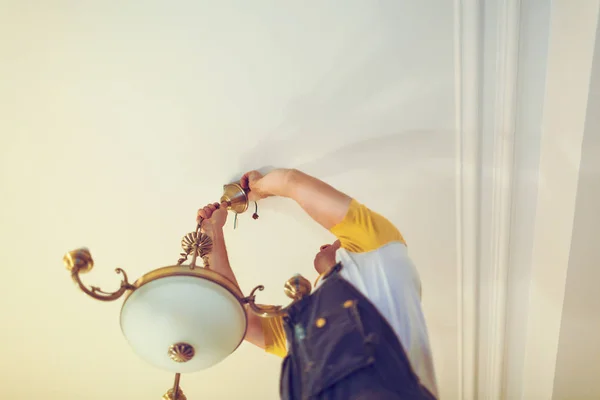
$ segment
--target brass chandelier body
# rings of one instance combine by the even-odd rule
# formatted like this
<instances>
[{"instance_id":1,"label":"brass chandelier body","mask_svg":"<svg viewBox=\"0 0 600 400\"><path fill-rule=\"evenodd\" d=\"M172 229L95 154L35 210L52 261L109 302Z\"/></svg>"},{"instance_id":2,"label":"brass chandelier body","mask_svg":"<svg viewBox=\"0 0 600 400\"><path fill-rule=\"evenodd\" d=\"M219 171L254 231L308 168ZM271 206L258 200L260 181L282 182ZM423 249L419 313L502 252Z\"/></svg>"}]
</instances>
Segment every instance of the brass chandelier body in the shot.
<instances>
[{"instance_id":1,"label":"brass chandelier body","mask_svg":"<svg viewBox=\"0 0 600 400\"><path fill-rule=\"evenodd\" d=\"M196 231L186 234L181 241L182 252L176 265L168 266L156 269L145 274L133 283L129 283L127 273L119 267L114 271L122 277L120 286L115 292L106 292L95 286L87 286L82 282L80 275L93 270L94 262L88 248L81 248L68 252L63 259L65 266L71 273L72 279L81 290L89 296L102 301L113 301L125 296L122 311L130 297L139 290L149 284L165 278L182 277L192 277L215 284L224 289L237 300L242 308L250 310L257 315L264 318L285 315L289 307L311 292L311 283L300 275L296 275L287 281L284 286L284 291L287 296L292 299L292 303L286 307L269 305L259 305L255 303L256 291L265 289L262 285L256 286L248 296L244 296L239 288L226 278L210 269L208 257L212 249L212 241L209 236L200 231L202 220L197 226ZM247 194L239 184L233 183L224 186L224 192L220 201L227 204L227 209L237 214L245 212L248 208L249 203ZM174 363L182 365L194 359L197 350L191 344L184 342L176 342L163 350ZM163 400L187 400L179 386L180 372L176 372L174 386L163 396ZM199 256L203 262L202 266L195 265ZM244 337L247 326L247 318L245 318ZM191 255L191 260L189 264L184 264Z\"/></svg>"}]
</instances>

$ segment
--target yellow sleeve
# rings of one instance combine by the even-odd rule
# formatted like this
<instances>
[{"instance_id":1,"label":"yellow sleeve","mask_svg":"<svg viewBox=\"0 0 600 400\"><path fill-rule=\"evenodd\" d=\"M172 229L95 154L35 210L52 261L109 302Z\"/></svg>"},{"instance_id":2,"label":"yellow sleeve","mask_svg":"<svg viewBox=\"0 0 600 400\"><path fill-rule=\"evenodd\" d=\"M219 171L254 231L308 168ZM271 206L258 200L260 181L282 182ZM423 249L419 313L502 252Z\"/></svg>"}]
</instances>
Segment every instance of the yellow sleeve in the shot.
<instances>
[{"instance_id":1,"label":"yellow sleeve","mask_svg":"<svg viewBox=\"0 0 600 400\"><path fill-rule=\"evenodd\" d=\"M287 353L287 344L285 332L283 326L283 322L281 317L274 317L272 318L261 318L261 322L265 341L265 350L269 353L274 354L281 357L285 357Z\"/></svg>"},{"instance_id":2,"label":"yellow sleeve","mask_svg":"<svg viewBox=\"0 0 600 400\"><path fill-rule=\"evenodd\" d=\"M392 223L382 216L370 210L365 206L353 199L344 220L329 230L340 240L342 248L355 253L368 252L376 249L388 243L395 241L406 243L402 235Z\"/></svg>"}]
</instances>

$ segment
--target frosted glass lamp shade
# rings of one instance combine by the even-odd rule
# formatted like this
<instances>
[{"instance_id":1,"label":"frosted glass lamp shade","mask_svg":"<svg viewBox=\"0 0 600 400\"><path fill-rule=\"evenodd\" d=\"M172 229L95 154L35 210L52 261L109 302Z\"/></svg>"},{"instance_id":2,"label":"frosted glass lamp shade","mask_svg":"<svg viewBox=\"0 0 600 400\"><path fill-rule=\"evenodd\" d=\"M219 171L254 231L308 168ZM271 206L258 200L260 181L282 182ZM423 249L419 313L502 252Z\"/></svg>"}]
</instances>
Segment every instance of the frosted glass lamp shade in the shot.
<instances>
[{"instance_id":1,"label":"frosted glass lamp shade","mask_svg":"<svg viewBox=\"0 0 600 400\"><path fill-rule=\"evenodd\" d=\"M238 347L244 338L247 326L247 319L244 308L241 303L242 294L234 285L225 278L209 270L202 268L191 269L187 267L174 266L163 268L150 272L135 283L136 289L126 298L121 311L121 327L124 335L136 354L158 368L177 373L188 373L197 371L213 366L227 357Z\"/></svg>"}]
</instances>

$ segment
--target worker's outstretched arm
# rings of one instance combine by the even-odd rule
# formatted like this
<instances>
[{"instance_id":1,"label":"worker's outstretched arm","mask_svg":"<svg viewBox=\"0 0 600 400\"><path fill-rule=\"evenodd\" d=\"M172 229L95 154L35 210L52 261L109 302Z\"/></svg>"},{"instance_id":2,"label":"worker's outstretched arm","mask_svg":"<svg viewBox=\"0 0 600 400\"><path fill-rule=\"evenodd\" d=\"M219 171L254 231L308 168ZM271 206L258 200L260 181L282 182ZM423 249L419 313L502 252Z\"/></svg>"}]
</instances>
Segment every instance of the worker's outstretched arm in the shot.
<instances>
[{"instance_id":1,"label":"worker's outstretched arm","mask_svg":"<svg viewBox=\"0 0 600 400\"><path fill-rule=\"evenodd\" d=\"M239 288L239 285L231 268L228 257L223 231L223 227L227 218L227 211L226 204L222 204L220 208L218 204L212 204L203 208L198 211L198 219L203 218L202 230L212 239L213 245L212 250L208 257L209 259L210 269L226 277ZM261 348L265 349L265 338L260 317L251 312L246 305L246 313L248 320L248 327L246 333L245 340Z\"/></svg>"},{"instance_id":2,"label":"worker's outstretched arm","mask_svg":"<svg viewBox=\"0 0 600 400\"><path fill-rule=\"evenodd\" d=\"M295 169L277 169L263 176L259 171L252 171L245 174L240 182L244 189L250 189L249 195L251 202L271 196L280 196L293 199L317 222L325 228L329 230L342 221L346 215L352 200L350 197L320 180Z\"/></svg>"},{"instance_id":3,"label":"worker's outstretched arm","mask_svg":"<svg viewBox=\"0 0 600 400\"><path fill-rule=\"evenodd\" d=\"M241 184L244 189L250 189L248 194L251 201L256 201L271 196L281 196L293 199L318 223L338 237L342 248L355 253L367 252L378 248L392 241L404 242L402 235L388 220L370 210L329 185L315 178L296 170L277 169L265 175L255 171L247 172L241 180ZM286 336L284 331L282 318L260 319L262 326L262 339L268 352L283 356L286 352Z\"/></svg>"}]
</instances>

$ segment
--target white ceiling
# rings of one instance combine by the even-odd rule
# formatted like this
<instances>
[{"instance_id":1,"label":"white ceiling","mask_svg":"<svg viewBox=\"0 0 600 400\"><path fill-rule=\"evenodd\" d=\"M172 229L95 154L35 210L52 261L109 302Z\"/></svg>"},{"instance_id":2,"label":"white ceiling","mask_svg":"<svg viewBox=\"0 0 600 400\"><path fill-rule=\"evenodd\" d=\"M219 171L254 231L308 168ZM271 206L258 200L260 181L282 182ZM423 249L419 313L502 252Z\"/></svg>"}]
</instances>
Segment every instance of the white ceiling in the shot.
<instances>
[{"instance_id":1,"label":"white ceiling","mask_svg":"<svg viewBox=\"0 0 600 400\"><path fill-rule=\"evenodd\" d=\"M520 251L521 260L531 258L535 219L508 230L490 223L492 215L507 216L484 200L502 193L497 164L498 109L515 108L515 100L494 95L512 84L529 102L501 115L520 120L513 135L516 164L512 192L517 200L513 213L536 211L538 164L545 134L540 129L546 77L546 41L551 27L547 2L527 2L520 11L521 37L515 42L496 27L514 20L513 0L497 1L498 13L460 1L410 1L294 3L229 1L205 2L179 1L54 1L31 5L18 1L6 5L0 17L0 123L1 162L0 253L1 348L0 372L5 380L4 395L21 399L158 399L172 383L172 376L145 364L131 352L120 333L118 321L120 302L101 303L76 290L60 261L64 252L80 246L90 247L97 265L86 281L109 291L119 283L113 268L122 266L132 280L155 268L177 262L180 237L193 229L196 209L219 198L223 184L238 178L245 170L269 166L296 167L326 180L392 220L404 234L423 281L423 304L430 332L442 398L468 398L474 382L495 370L495 355L504 353L504 339L491 336L486 327L507 323L507 354L528 343L514 323L520 319L505 287L487 273L504 271L508 279L519 279L513 266L497 264L480 236L498 244L510 234L524 239L506 251ZM269 199L260 204L258 222L243 214L235 231L231 219L225 229L231 262L244 292L262 283L261 303L288 303L281 286L295 272L313 279L312 260L319 245L332 239L288 200ZM246 344L213 369L182 377L182 386L189 399L277 399L280 360ZM521 75L499 77L494 55L501 54ZM506 299L507 318L497 312L505 307L489 301L488 291ZM481 215L464 207L474 193ZM479 142L474 159L461 146ZM480 185L466 179L472 171L481 174ZM480 390L494 389L494 378L479 384ZM475 328L480 332L472 342L464 341ZM464 282L480 277L477 290ZM524 365L522 356L502 361ZM525 284L516 295L528 296L529 284ZM474 251L483 261L470 262L468 256ZM519 57L519 50L538 57ZM498 382L512 382L510 373ZM589 63L576 66L585 72Z\"/></svg>"}]
</instances>

